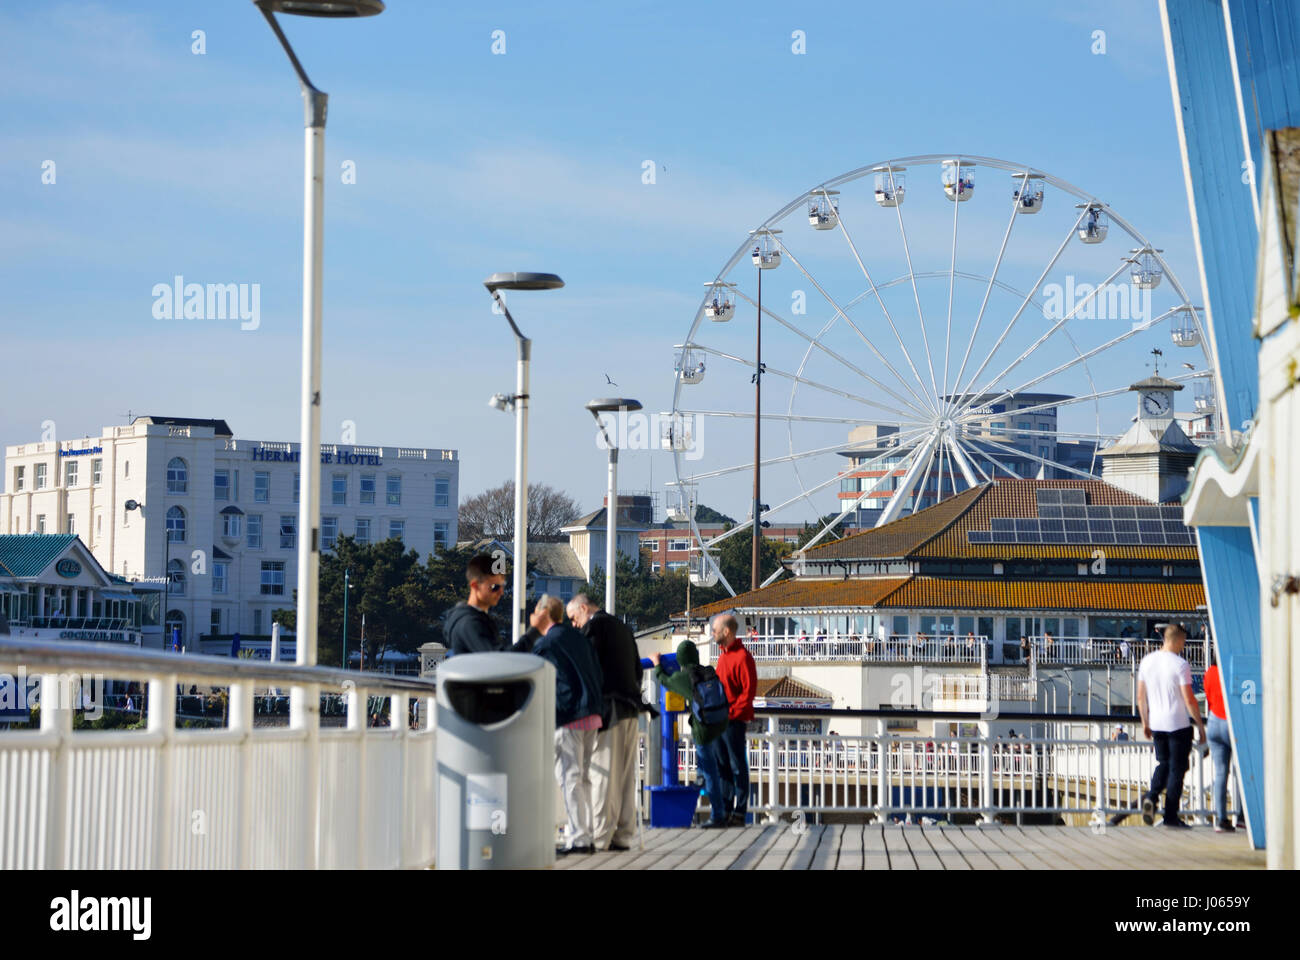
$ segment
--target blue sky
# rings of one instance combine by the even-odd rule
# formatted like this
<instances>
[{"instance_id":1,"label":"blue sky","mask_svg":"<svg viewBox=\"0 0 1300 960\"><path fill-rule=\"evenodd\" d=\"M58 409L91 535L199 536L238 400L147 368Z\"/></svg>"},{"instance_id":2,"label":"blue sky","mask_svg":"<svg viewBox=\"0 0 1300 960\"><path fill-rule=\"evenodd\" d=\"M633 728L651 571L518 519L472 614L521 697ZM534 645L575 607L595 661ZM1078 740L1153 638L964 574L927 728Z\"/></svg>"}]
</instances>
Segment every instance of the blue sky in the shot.
<instances>
[{"instance_id":1,"label":"blue sky","mask_svg":"<svg viewBox=\"0 0 1300 960\"><path fill-rule=\"evenodd\" d=\"M394 0L382 16L354 23L285 18L284 25L314 83L331 94L326 169L324 440L338 440L342 421L355 421L357 442L459 448L462 499L512 475L513 423L485 405L490 394L513 387L513 342L480 284L494 270L552 270L566 278L565 290L511 299L519 324L535 339L531 477L564 488L590 509L599 504L605 473L583 402L609 393L605 373L652 411L671 407L673 348L689 331L702 290L754 226L811 186L870 161L949 151L1011 159L1057 175L1104 199L1162 247L1193 301L1200 299L1157 6L1153 2L828 4L728 3L447 4ZM0 443L36 440L46 419L67 439L139 413L223 417L247 439L298 437L302 171L302 105L290 66L252 2L27 3L0 8L0 179L0 282L4 356ZM261 327L242 331L237 321L154 319L152 288L180 274L191 282L260 284ZM623 455L623 487L662 486L672 461L647 450ZM738 421L715 432L719 466L750 429ZM745 408L749 377L734 373L726 389ZM1093 55L1093 30L1106 31L1106 54ZM492 54L493 30L505 31L505 55ZM191 53L193 30L204 30L205 54ZM56 183L42 184L42 163L55 161ZM805 32L806 54L792 53L793 31ZM343 162L355 163L356 183L341 183ZM656 183L642 183L644 161L656 163ZM770 363L794 364L774 341ZM733 513L744 499L719 491Z\"/></svg>"}]
</instances>

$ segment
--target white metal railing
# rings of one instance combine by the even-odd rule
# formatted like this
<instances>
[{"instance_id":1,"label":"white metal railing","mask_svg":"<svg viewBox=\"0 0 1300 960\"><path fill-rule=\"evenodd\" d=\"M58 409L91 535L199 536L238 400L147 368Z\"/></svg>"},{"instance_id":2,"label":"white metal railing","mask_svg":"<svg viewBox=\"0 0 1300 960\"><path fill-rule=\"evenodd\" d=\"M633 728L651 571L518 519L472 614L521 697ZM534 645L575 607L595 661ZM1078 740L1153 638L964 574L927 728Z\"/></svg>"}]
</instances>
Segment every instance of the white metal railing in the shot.
<instances>
[{"instance_id":1,"label":"white metal railing","mask_svg":"<svg viewBox=\"0 0 1300 960\"><path fill-rule=\"evenodd\" d=\"M1162 647L1162 641L1104 637L1049 637L1045 635L1030 637L1034 657L1039 665L1136 664L1147 654ZM1207 665L1205 640L1187 640L1183 655L1195 669L1204 669Z\"/></svg>"},{"instance_id":2,"label":"white metal railing","mask_svg":"<svg viewBox=\"0 0 1300 960\"><path fill-rule=\"evenodd\" d=\"M410 728L409 701L417 698L422 716L432 717L434 688L430 681L242 659L147 652L95 644L0 640L0 671L41 676L40 730L0 730L0 869L29 868L84 869L385 868L429 866L434 857L435 730ZM74 685L83 675L147 683L143 730L73 731L73 712L81 702ZM177 683L228 686L227 725L214 729L176 729ZM271 687L290 690L289 726L254 728L254 690ZM346 727L321 729L319 707L321 690L342 691L348 706ZM390 699L390 726L367 725L366 695Z\"/></svg>"},{"instance_id":3,"label":"white metal railing","mask_svg":"<svg viewBox=\"0 0 1300 960\"><path fill-rule=\"evenodd\" d=\"M1113 815L1137 813L1155 767L1153 744L1141 741L1116 741L1099 737L1075 740L1067 735L1006 740L986 737L901 736L880 731L866 736L778 734L776 717L770 716L768 733L749 736L750 810L775 817L789 812L873 814L878 820L925 815L938 818L967 817L989 821L1006 814L1044 814L1103 824ZM1192 750L1179 813L1197 823L1213 821L1213 765L1196 747ZM678 770L681 783L695 783L697 769L694 743L688 737L678 741ZM1235 782L1229 781L1228 816L1238 810ZM1105 732L1094 723L1093 733Z\"/></svg>"},{"instance_id":4,"label":"white metal railing","mask_svg":"<svg viewBox=\"0 0 1300 960\"><path fill-rule=\"evenodd\" d=\"M928 637L895 635L884 639L869 637L834 635L767 635L741 638L755 660L806 660L810 661L851 660L870 662L933 662L979 664L987 662L987 637L966 638L953 636Z\"/></svg>"}]
</instances>

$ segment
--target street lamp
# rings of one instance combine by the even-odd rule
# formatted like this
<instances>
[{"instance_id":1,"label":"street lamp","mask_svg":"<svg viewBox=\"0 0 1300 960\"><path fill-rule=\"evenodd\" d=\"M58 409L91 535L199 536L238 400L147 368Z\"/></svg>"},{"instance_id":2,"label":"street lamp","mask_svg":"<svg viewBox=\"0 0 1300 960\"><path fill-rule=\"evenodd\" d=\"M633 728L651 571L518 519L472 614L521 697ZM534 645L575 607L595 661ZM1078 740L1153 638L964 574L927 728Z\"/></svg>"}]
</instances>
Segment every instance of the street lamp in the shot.
<instances>
[{"instance_id":1,"label":"street lamp","mask_svg":"<svg viewBox=\"0 0 1300 960\"><path fill-rule=\"evenodd\" d=\"M498 410L514 411L516 418L515 480L513 608L512 613L512 643L520 638L526 599L527 521L527 425L529 402L529 365L532 342L522 334L512 317L500 292L504 290L549 290L564 287L564 282L558 275L547 273L517 272L494 273L484 281L484 285L505 316L515 337L517 346L517 376L516 393L512 396L497 394L488 403Z\"/></svg>"},{"instance_id":2,"label":"street lamp","mask_svg":"<svg viewBox=\"0 0 1300 960\"><path fill-rule=\"evenodd\" d=\"M344 596L343 619L342 640L343 646L342 669L347 669L347 640L348 618L348 597L350 586L350 568L345 568L345 587Z\"/></svg>"},{"instance_id":3,"label":"street lamp","mask_svg":"<svg viewBox=\"0 0 1300 960\"><path fill-rule=\"evenodd\" d=\"M316 664L319 572L321 357L322 319L322 276L324 161L324 140L328 95L313 86L275 18L275 13L338 18L373 16L385 10L382 0L254 0L284 49L300 81L305 110L305 163L302 376L300 457L302 477L299 521L296 661L301 665Z\"/></svg>"},{"instance_id":4,"label":"street lamp","mask_svg":"<svg viewBox=\"0 0 1300 960\"><path fill-rule=\"evenodd\" d=\"M169 558L169 532L166 527L166 518L164 515L163 540L164 545L163 558L163 569L164 593L160 600L159 622L162 641L162 648L165 652L169 649L167 631L166 615L169 598L170 575L168 570ZM138 510L143 515L145 504L129 498L123 505L127 512Z\"/></svg>"},{"instance_id":5,"label":"street lamp","mask_svg":"<svg viewBox=\"0 0 1300 960\"><path fill-rule=\"evenodd\" d=\"M615 441L611 439L599 414L607 412L613 413L639 410L643 407L639 401L628 398L606 398L589 401L585 406L597 421L608 448L607 542L606 547L606 589L605 608L607 613L613 615L615 606L615 592L617 513L617 469L618 459L617 430Z\"/></svg>"}]
</instances>

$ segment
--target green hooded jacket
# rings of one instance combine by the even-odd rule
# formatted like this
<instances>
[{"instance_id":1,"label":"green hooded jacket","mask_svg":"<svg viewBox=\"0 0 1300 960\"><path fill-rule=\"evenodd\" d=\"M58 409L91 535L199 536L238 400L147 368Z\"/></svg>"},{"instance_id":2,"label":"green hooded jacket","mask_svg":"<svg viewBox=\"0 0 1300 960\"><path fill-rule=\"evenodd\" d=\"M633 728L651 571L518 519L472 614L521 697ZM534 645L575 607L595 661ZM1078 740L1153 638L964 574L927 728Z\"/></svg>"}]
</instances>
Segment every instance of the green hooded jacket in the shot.
<instances>
[{"instance_id":1,"label":"green hooded jacket","mask_svg":"<svg viewBox=\"0 0 1300 960\"><path fill-rule=\"evenodd\" d=\"M691 640L683 640L676 649L676 653L679 670L669 674L662 664L655 667L654 678L667 690L680 695L688 703L688 715L694 741L697 745L704 745L716 740L726 728L727 722L702 727L689 709L689 704L693 697L693 691L690 676L691 668L700 665L697 646Z\"/></svg>"}]
</instances>

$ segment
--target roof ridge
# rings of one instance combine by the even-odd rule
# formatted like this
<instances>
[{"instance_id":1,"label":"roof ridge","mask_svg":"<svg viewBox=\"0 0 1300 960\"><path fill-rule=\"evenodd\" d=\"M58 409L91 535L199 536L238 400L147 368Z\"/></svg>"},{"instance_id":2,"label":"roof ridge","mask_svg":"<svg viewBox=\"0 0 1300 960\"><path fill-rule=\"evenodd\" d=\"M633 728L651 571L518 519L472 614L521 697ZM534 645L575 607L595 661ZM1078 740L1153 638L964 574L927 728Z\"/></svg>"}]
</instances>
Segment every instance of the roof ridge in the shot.
<instances>
[{"instance_id":1,"label":"roof ridge","mask_svg":"<svg viewBox=\"0 0 1300 960\"><path fill-rule=\"evenodd\" d=\"M929 511L966 496L973 491L982 491L992 485L990 480L969 488L953 496L949 497L921 510L896 519L882 525L861 530L837 540L832 540L804 550L804 555L847 543L857 538L890 530L898 525L914 520ZM962 512L958 513L954 519L960 518L968 507L963 507ZM971 504L979 501L979 496L971 497ZM923 540L914 549L918 549L929 540ZM940 529L940 533L951 525L951 522Z\"/></svg>"},{"instance_id":2,"label":"roof ridge","mask_svg":"<svg viewBox=\"0 0 1300 960\"><path fill-rule=\"evenodd\" d=\"M975 487L967 488L979 491L951 519L928 538L922 541L911 550L908 555L912 556L950 529L956 524L981 501L986 492L992 487L994 481L988 481ZM950 502L960 496L959 494L949 499Z\"/></svg>"}]
</instances>

